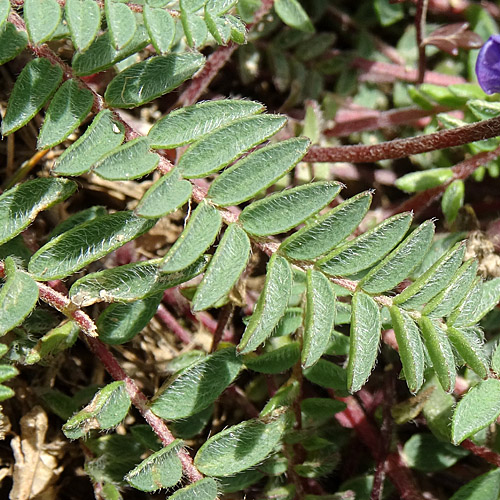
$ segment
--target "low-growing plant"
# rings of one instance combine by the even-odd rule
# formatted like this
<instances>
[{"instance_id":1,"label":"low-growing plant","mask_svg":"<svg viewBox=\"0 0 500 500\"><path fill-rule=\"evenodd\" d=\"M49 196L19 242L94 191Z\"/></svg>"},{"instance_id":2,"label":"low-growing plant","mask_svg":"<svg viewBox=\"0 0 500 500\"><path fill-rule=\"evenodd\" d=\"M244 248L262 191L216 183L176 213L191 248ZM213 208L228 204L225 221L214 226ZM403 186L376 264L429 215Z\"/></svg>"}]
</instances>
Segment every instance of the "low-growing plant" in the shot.
<instances>
[{"instance_id":1,"label":"low-growing plant","mask_svg":"<svg viewBox=\"0 0 500 500\"><path fill-rule=\"evenodd\" d=\"M0 398L16 464L1 477L12 476L10 498L81 497L68 486L82 460L97 499L142 498L163 489L171 500L231 498L281 499L420 498L430 489L434 498L497 499L500 491L500 456L495 422L500 415L500 349L496 349L500 277L494 223L486 234L487 216L473 209L475 187L481 190L489 213L499 210L482 179L487 173L497 189L500 125L496 78L497 35L484 46L477 63L480 86L473 80L478 49L497 30L495 5L472 5L455 13L469 22L451 23L433 2L419 0L409 5L382 0L352 4L291 0L104 0L0 0L0 59L6 102L1 128L5 155L0 211L0 334L5 337L0 352ZM48 479L35 479L36 464L21 465L20 450L28 441L38 454L46 453L47 411L53 432L61 425L74 459L52 458ZM453 466L472 454L485 460L464 477ZM444 221L426 209L441 196ZM238 77L223 67L237 51ZM443 24L426 24L427 10ZM448 484L431 481L447 470Z\"/></svg>"}]
</instances>

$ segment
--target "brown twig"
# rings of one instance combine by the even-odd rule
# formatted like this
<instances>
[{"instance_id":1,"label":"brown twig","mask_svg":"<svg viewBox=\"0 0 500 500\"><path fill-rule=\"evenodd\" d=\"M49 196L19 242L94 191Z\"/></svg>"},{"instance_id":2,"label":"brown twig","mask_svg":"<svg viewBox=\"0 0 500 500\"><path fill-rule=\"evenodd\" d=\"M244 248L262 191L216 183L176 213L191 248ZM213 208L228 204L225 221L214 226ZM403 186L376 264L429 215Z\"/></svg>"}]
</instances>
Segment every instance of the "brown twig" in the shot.
<instances>
[{"instance_id":1,"label":"brown twig","mask_svg":"<svg viewBox=\"0 0 500 500\"><path fill-rule=\"evenodd\" d=\"M428 0L417 0L417 6L415 18L416 34L416 38L418 50L418 74L417 83L423 83L425 78L426 64L426 48L423 42L425 34L426 20L428 4Z\"/></svg>"}]
</instances>

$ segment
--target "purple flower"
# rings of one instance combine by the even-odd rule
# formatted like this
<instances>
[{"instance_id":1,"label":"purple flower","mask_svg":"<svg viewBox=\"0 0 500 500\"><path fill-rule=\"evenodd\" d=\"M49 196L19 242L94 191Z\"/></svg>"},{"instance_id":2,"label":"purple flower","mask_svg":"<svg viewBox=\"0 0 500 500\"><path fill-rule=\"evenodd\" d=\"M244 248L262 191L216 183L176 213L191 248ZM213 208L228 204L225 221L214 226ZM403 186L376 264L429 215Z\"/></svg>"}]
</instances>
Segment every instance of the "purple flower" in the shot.
<instances>
[{"instance_id":1,"label":"purple flower","mask_svg":"<svg viewBox=\"0 0 500 500\"><path fill-rule=\"evenodd\" d=\"M485 93L490 94L500 92L500 35L492 35L482 47L479 53L476 64L476 73L479 84Z\"/></svg>"}]
</instances>

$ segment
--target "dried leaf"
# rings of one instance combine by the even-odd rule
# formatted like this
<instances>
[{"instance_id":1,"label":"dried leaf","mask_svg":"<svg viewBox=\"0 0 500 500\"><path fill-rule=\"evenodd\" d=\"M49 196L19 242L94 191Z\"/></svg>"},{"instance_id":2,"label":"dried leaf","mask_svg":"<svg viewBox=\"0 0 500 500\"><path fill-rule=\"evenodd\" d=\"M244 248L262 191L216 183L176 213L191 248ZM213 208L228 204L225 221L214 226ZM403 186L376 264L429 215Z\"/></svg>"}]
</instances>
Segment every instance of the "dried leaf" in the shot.
<instances>
[{"instance_id":1,"label":"dried leaf","mask_svg":"<svg viewBox=\"0 0 500 500\"><path fill-rule=\"evenodd\" d=\"M429 45L433 45L437 47L441 50L449 54L454 56L458 55L458 49L462 48L467 50L480 48L483 44L483 41L479 35L469 30L469 24L466 22L460 22L443 26L435 30L427 37L422 41L422 46Z\"/></svg>"}]
</instances>

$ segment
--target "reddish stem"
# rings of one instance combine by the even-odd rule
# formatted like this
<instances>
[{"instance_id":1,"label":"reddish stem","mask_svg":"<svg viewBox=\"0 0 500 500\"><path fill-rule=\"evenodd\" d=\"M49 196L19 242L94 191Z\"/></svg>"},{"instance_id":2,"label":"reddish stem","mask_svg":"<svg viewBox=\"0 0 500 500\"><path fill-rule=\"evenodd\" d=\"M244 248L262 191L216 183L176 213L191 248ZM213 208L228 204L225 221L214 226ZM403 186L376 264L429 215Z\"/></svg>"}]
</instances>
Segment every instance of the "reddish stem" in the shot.
<instances>
[{"instance_id":1,"label":"reddish stem","mask_svg":"<svg viewBox=\"0 0 500 500\"><path fill-rule=\"evenodd\" d=\"M461 443L462 447L470 451L475 455L496 466L496 467L500 467L500 454L494 452L486 447L477 445L470 440L468 439Z\"/></svg>"},{"instance_id":2,"label":"reddish stem","mask_svg":"<svg viewBox=\"0 0 500 500\"><path fill-rule=\"evenodd\" d=\"M187 345L191 344L193 339L191 333L185 329L180 325L175 317L161 304L160 304L155 315L166 327L172 331L181 342Z\"/></svg>"},{"instance_id":3,"label":"reddish stem","mask_svg":"<svg viewBox=\"0 0 500 500\"><path fill-rule=\"evenodd\" d=\"M461 145L498 136L500 135L500 117L497 117L448 130L439 131L435 133L409 138L392 140L374 145L352 145L332 147L312 147L306 155L303 160L309 162L355 162L363 163L374 162L386 159L395 159L407 157L412 155Z\"/></svg>"},{"instance_id":4,"label":"reddish stem","mask_svg":"<svg viewBox=\"0 0 500 500\"><path fill-rule=\"evenodd\" d=\"M428 4L428 0L417 0L417 6L415 19L416 31L416 37L419 57L418 64L418 76L417 83L423 83L425 78L426 62L425 45L423 44L423 40L425 33L426 20Z\"/></svg>"}]
</instances>

